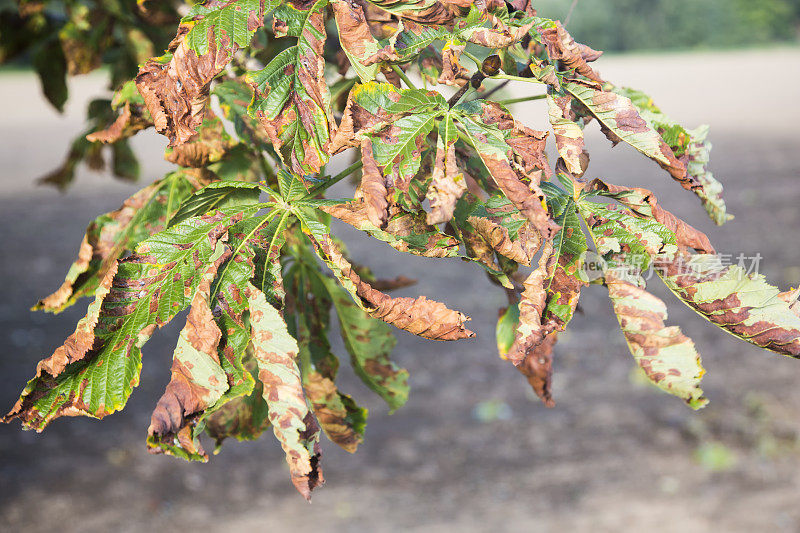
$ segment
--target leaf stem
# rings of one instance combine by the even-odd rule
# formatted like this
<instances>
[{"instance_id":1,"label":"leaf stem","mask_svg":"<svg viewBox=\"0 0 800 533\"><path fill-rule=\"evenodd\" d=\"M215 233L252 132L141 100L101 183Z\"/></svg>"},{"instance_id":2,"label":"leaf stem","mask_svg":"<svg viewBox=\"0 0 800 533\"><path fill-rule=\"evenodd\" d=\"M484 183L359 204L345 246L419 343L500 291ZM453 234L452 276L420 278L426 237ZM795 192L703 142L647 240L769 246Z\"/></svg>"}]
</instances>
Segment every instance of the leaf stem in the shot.
<instances>
[{"instance_id":1,"label":"leaf stem","mask_svg":"<svg viewBox=\"0 0 800 533\"><path fill-rule=\"evenodd\" d=\"M337 183L363 167L363 163L360 159L342 171L329 179L310 190L307 196L309 198L313 197Z\"/></svg>"},{"instance_id":2,"label":"leaf stem","mask_svg":"<svg viewBox=\"0 0 800 533\"><path fill-rule=\"evenodd\" d=\"M538 100L544 99L548 96L545 93L540 95L536 95L525 97L511 99L503 100L496 102L502 105L508 105L512 104Z\"/></svg>"},{"instance_id":3,"label":"leaf stem","mask_svg":"<svg viewBox=\"0 0 800 533\"><path fill-rule=\"evenodd\" d=\"M463 49L462 54L463 55L467 57L475 63L479 71L481 70L483 62L475 56Z\"/></svg>"},{"instance_id":4,"label":"leaf stem","mask_svg":"<svg viewBox=\"0 0 800 533\"><path fill-rule=\"evenodd\" d=\"M494 76L488 77L486 78L489 79L502 80L521 81L531 83L539 84L543 84L543 82L535 78L530 78L510 75L504 74L498 74Z\"/></svg>"},{"instance_id":5,"label":"leaf stem","mask_svg":"<svg viewBox=\"0 0 800 533\"><path fill-rule=\"evenodd\" d=\"M393 70L410 89L418 89L410 80L407 76L398 65L392 63L391 67Z\"/></svg>"}]
</instances>

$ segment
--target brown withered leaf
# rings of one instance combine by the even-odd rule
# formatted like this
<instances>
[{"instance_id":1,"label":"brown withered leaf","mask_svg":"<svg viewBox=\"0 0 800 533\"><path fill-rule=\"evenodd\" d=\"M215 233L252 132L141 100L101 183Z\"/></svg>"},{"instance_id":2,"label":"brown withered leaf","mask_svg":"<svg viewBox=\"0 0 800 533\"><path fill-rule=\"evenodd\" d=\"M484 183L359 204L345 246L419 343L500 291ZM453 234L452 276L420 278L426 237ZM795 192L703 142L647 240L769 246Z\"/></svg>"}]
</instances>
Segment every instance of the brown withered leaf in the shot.
<instances>
[{"instance_id":1,"label":"brown withered leaf","mask_svg":"<svg viewBox=\"0 0 800 533\"><path fill-rule=\"evenodd\" d=\"M370 3L399 17L403 22L410 21L422 24L436 25L449 23L464 9L469 7L473 0L414 0L410 1L402 0L377 0Z\"/></svg>"},{"instance_id":2,"label":"brown withered leaf","mask_svg":"<svg viewBox=\"0 0 800 533\"><path fill-rule=\"evenodd\" d=\"M322 207L323 210L332 216L387 243L398 251L426 257L454 257L458 255L459 242L451 236L441 232L434 226L427 224L423 212L411 213L397 206L392 206L388 214L389 218L385 227L381 229L371 223L367 216L368 209L365 201L356 198L354 201L343 204Z\"/></svg>"},{"instance_id":3,"label":"brown withered leaf","mask_svg":"<svg viewBox=\"0 0 800 533\"><path fill-rule=\"evenodd\" d=\"M607 183L599 179L595 179L588 186L587 191L603 191L630 209L639 216L654 219L671 231L676 234L676 244L681 247L690 247L701 253L711 254L716 253L707 236L660 206L656 197L651 191L641 188L630 188Z\"/></svg>"},{"instance_id":4,"label":"brown withered leaf","mask_svg":"<svg viewBox=\"0 0 800 533\"><path fill-rule=\"evenodd\" d=\"M553 174L546 159L545 150L547 133L533 130L515 121L508 111L495 102L482 102L478 113L463 115L459 118L483 163L494 181L512 203L533 225L545 240L552 239L558 230L558 225L552 219L545 205L545 196L539 186L543 176L549 177Z\"/></svg>"},{"instance_id":5,"label":"brown withered leaf","mask_svg":"<svg viewBox=\"0 0 800 533\"><path fill-rule=\"evenodd\" d=\"M197 133L192 139L183 144L167 149L165 156L166 160L183 167L194 168L202 168L212 163L218 162L228 153L235 143L225 130L222 122L212 111L208 110L201 124L198 128Z\"/></svg>"},{"instance_id":6,"label":"brown withered leaf","mask_svg":"<svg viewBox=\"0 0 800 533\"><path fill-rule=\"evenodd\" d=\"M525 231L527 224L520 230L521 236L514 241L511 237L508 228L488 218L471 216L467 221L473 228L478 236L494 251L520 264L528 265L539 248L539 240L537 235Z\"/></svg>"},{"instance_id":7,"label":"brown withered leaf","mask_svg":"<svg viewBox=\"0 0 800 533\"><path fill-rule=\"evenodd\" d=\"M485 47L495 49L500 49L509 47L520 41L529 31L534 25L533 20L520 26L511 27L505 24L500 18L489 15L485 18L492 21L492 27L477 27L461 34L469 42Z\"/></svg>"},{"instance_id":8,"label":"brown withered leaf","mask_svg":"<svg viewBox=\"0 0 800 533\"><path fill-rule=\"evenodd\" d=\"M469 70L460 64L460 57L466 45L453 41L448 41L442 49L442 60L441 73L436 82L443 84L460 87L464 85L470 78L470 74Z\"/></svg>"},{"instance_id":9,"label":"brown withered leaf","mask_svg":"<svg viewBox=\"0 0 800 533\"><path fill-rule=\"evenodd\" d=\"M423 296L416 298L394 298L374 288L360 277L351 264L343 255L329 235L318 232L310 237L318 252L334 273L342 285L364 309L372 316L406 331L433 340L455 340L474 337L475 333L465 328L465 322L469 320L468 316L448 308L442 303L430 300Z\"/></svg>"},{"instance_id":10,"label":"brown withered leaf","mask_svg":"<svg viewBox=\"0 0 800 533\"><path fill-rule=\"evenodd\" d=\"M582 176L586 170L585 165L584 137L582 128L575 121L575 117L571 110L571 96L562 96L554 97L548 94L549 114L550 122L553 128L557 149L561 158L564 162L567 170L575 176Z\"/></svg>"},{"instance_id":11,"label":"brown withered leaf","mask_svg":"<svg viewBox=\"0 0 800 533\"><path fill-rule=\"evenodd\" d=\"M547 293L545 289L545 281L547 277L547 261L552 253L553 247L552 242L546 241L542 249L542 255L538 265L524 282L524 289L519 304L520 317L514 342L507 354L507 359L517 367L523 363L533 349L542 343L545 338L552 331L547 331L543 324L543 316L547 303Z\"/></svg>"},{"instance_id":12,"label":"brown withered leaf","mask_svg":"<svg viewBox=\"0 0 800 533\"><path fill-rule=\"evenodd\" d=\"M555 407L555 402L552 396L553 354L553 349L557 341L558 332L552 332L546 336L542 342L537 346L530 350L527 356L520 365L516 367L527 379L534 391L546 406L550 408Z\"/></svg>"},{"instance_id":13,"label":"brown withered leaf","mask_svg":"<svg viewBox=\"0 0 800 533\"><path fill-rule=\"evenodd\" d=\"M350 398L340 393L332 380L318 372L309 372L304 381L304 390L314 409L314 413L327 436L334 442L350 453L354 453L363 439L361 435L354 431L352 426L347 419L350 414L342 401Z\"/></svg>"},{"instance_id":14,"label":"brown withered leaf","mask_svg":"<svg viewBox=\"0 0 800 533\"><path fill-rule=\"evenodd\" d=\"M254 32L264 24L264 2L255 10L244 13L236 1L228 1L202 7L214 10L197 16L191 22L182 22L169 48L172 55L150 60L142 66L136 78L136 84L152 117L156 130L169 138L169 146L175 146L185 143L195 135L195 129L202 123L208 100L210 83L225 67L239 48L248 44ZM218 23L223 17L228 17L230 26ZM236 25L244 20L246 29ZM239 27L239 32L231 30L235 27ZM214 15L211 20L203 20Z\"/></svg>"},{"instance_id":15,"label":"brown withered leaf","mask_svg":"<svg viewBox=\"0 0 800 533\"><path fill-rule=\"evenodd\" d=\"M371 224L378 228L384 228L388 219L388 193L383 173L378 166L373 155L372 140L365 137L361 142L361 157L363 165L360 191L364 199L364 205L367 217Z\"/></svg>"},{"instance_id":16,"label":"brown withered leaf","mask_svg":"<svg viewBox=\"0 0 800 533\"><path fill-rule=\"evenodd\" d=\"M331 153L337 153L347 148L360 146L362 139L367 135L375 132L401 118L404 114L390 112L386 108L400 100L400 93L396 91L387 91L384 84L372 83L357 84L349 93L342 119L330 145Z\"/></svg>"},{"instance_id":17,"label":"brown withered leaf","mask_svg":"<svg viewBox=\"0 0 800 533\"><path fill-rule=\"evenodd\" d=\"M430 203L431 211L427 216L427 223L433 225L447 222L452 219L458 199L467 191L467 185L463 175L459 170L456 158L455 145L458 138L457 129L451 116L447 115L440 123L439 127L435 160L435 164L430 185L427 196Z\"/></svg>"},{"instance_id":18,"label":"brown withered leaf","mask_svg":"<svg viewBox=\"0 0 800 533\"><path fill-rule=\"evenodd\" d=\"M331 3L339 34L340 43L346 56L356 72L363 81L369 81L374 79L378 69L376 63L383 61L388 61L400 58L395 54L378 55L380 46L371 31L365 15L364 2L357 0L333 0Z\"/></svg>"},{"instance_id":19,"label":"brown withered leaf","mask_svg":"<svg viewBox=\"0 0 800 533\"><path fill-rule=\"evenodd\" d=\"M566 30L560 21L555 21L553 26L539 28L539 33L546 48L550 61L560 61L568 69L573 69L579 74L596 82L603 82L598 75L587 63L598 59L602 53L591 49L587 46L578 44Z\"/></svg>"},{"instance_id":20,"label":"brown withered leaf","mask_svg":"<svg viewBox=\"0 0 800 533\"><path fill-rule=\"evenodd\" d=\"M154 125L148 114L144 113L143 110L134 105L132 110L131 103L127 102L123 105L122 110L115 121L105 129L94 132L86 136L87 140L91 142L114 143L122 139L129 138L138 132Z\"/></svg>"}]
</instances>

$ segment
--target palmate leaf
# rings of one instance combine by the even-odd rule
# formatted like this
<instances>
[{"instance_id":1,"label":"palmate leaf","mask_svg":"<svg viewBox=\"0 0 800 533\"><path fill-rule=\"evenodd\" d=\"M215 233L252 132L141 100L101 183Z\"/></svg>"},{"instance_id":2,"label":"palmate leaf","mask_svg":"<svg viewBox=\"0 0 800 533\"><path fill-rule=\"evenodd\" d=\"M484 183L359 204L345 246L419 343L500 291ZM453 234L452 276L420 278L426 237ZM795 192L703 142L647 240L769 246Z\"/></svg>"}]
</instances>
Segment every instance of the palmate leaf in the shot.
<instances>
[{"instance_id":1,"label":"palmate leaf","mask_svg":"<svg viewBox=\"0 0 800 533\"><path fill-rule=\"evenodd\" d=\"M553 240L545 243L538 266L524 282L524 288L519 305L520 320L514 343L508 352L507 358L518 367L529 357L529 353L542 343L551 333L564 330L573 317L582 288L586 283L581 269L583 260L588 248L585 235L576 212L577 208L574 197L548 182L544 189L547 194L549 210L560 227Z\"/></svg>"},{"instance_id":2,"label":"palmate leaf","mask_svg":"<svg viewBox=\"0 0 800 533\"><path fill-rule=\"evenodd\" d=\"M191 172L179 171L171 174L134 194L117 210L100 216L89 225L79 251L78 258L71 266L64 282L58 290L38 303L34 308L58 313L82 297L91 295L105 274L126 251L131 251L143 240L170 224L182 202L206 183L204 179L195 177Z\"/></svg>"},{"instance_id":3,"label":"palmate leaf","mask_svg":"<svg viewBox=\"0 0 800 533\"><path fill-rule=\"evenodd\" d=\"M155 235L139 244L134 255L119 262L113 281L106 294L101 285L86 320L92 327L83 349L76 353L70 353L73 344L71 340L60 350L40 365L36 376L27 385L15 407L3 420L19 418L26 427L40 431L51 421L58 416L79 414L99 418L123 408L132 390L138 383L141 366L141 347L149 338L156 327L164 325L192 302L204 267L225 251L220 241L230 226L243 218L243 211L234 210L190 219Z\"/></svg>"},{"instance_id":4,"label":"palmate leaf","mask_svg":"<svg viewBox=\"0 0 800 533\"><path fill-rule=\"evenodd\" d=\"M330 97L328 88L325 83L323 49L326 37L323 14L328 0L318 0L306 9L291 3L283 4L275 14L275 28L281 30L279 34L297 38L297 44L276 55L263 70L248 73L247 79L255 92L249 110L250 114L259 120L284 162L294 173L302 175L318 173L329 157L327 149L334 123L330 114Z\"/></svg>"},{"instance_id":5,"label":"palmate leaf","mask_svg":"<svg viewBox=\"0 0 800 533\"><path fill-rule=\"evenodd\" d=\"M170 141L166 159L184 168L134 195L121 209L98 218L87 231L82 248L61 289L40 305L54 312L93 292L95 297L71 336L40 364L16 406L3 420L20 419L24 427L40 430L60 415L86 415L99 418L122 408L139 380L141 349L155 329L190 307L175 350L170 381L153 412L147 443L151 451L205 462L204 432L220 446L226 439L251 440L271 428L284 451L293 483L306 498L321 482L319 433L351 452L363 441L367 413L335 383L340 365L328 338L333 311L354 373L396 411L409 394L409 373L391 360L391 325L432 340L472 338L465 315L427 298L392 297L384 292L409 285L409 278L378 279L367 266L351 263L344 244L330 233L332 216L403 252L435 258L456 257L480 264L509 300L498 321L498 350L525 378L546 406L553 406L554 344L575 313L580 293L589 284L605 286L635 362L654 384L696 408L706 404L699 383L704 371L694 345L678 328L666 326L666 305L645 291L644 268L653 268L679 298L718 326L761 347L800 358L800 290L780 291L740 265L723 264L706 236L663 208L651 191L584 180L590 162L582 129L594 119L612 142L626 142L667 169L675 180L698 195L716 223L727 219L720 185L708 171L707 129L687 130L667 117L644 93L613 86L590 66L602 53L576 42L560 22L536 17L534 5L526 0L484 3L437 0L219 0L192 2L177 31L161 34L161 19L177 21L175 8L144 0L133 16L112 2L23 2L3 15L0 54L22 55L27 33L37 42L29 51L50 99L60 107L66 96L65 73L87 72L110 60L114 101L96 100L89 105L89 135L74 142L64 164L44 180L64 187L82 162L100 169L106 142L115 174L127 179L138 175L138 164L126 139L151 124ZM534 83L548 93L504 102L546 98L559 159L552 171L546 155L548 133L531 130L492 97L509 81ZM361 183L350 199L326 199L330 187L360 170ZM426 82L462 87L449 100L437 91L412 87L418 72ZM352 147L347 170L328 177L325 167L332 157ZM273 32L258 32L269 16ZM163 56L146 59L167 45ZM339 42L327 40L333 27ZM320 259L334 275L322 273Z\"/></svg>"},{"instance_id":6,"label":"palmate leaf","mask_svg":"<svg viewBox=\"0 0 800 533\"><path fill-rule=\"evenodd\" d=\"M543 176L549 175L550 171L544 152L546 133L534 131L516 122L505 108L496 103L477 100L457 105L454 109L458 120L496 185L514 205L533 225L545 239L551 239L557 230L557 226L553 223L544 203L544 195L539 187L539 183Z\"/></svg>"}]
</instances>

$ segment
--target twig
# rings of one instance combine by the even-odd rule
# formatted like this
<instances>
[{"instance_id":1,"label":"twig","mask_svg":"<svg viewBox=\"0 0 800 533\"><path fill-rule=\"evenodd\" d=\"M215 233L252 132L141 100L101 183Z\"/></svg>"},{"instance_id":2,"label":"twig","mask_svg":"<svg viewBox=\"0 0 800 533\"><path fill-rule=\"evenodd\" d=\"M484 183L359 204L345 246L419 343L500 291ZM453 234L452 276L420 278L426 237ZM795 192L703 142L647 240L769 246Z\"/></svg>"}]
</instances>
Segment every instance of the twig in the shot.
<instances>
[{"instance_id":1,"label":"twig","mask_svg":"<svg viewBox=\"0 0 800 533\"><path fill-rule=\"evenodd\" d=\"M574 11L579 1L580 0L573 0L568 13L564 21L564 26L566 26L569 22Z\"/></svg>"},{"instance_id":2,"label":"twig","mask_svg":"<svg viewBox=\"0 0 800 533\"><path fill-rule=\"evenodd\" d=\"M506 80L494 87L481 96L480 94L480 98L485 99L489 99L493 95L507 86L510 82L510 80Z\"/></svg>"}]
</instances>

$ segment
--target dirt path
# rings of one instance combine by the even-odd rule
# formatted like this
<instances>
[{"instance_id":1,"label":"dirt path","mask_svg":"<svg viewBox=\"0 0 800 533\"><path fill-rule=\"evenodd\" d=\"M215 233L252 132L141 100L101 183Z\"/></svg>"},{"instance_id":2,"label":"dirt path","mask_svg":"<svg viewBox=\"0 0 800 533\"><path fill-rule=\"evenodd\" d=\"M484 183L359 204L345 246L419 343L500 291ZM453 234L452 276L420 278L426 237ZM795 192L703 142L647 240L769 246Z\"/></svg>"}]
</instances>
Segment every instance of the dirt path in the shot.
<instances>
[{"instance_id":1,"label":"dirt path","mask_svg":"<svg viewBox=\"0 0 800 533\"><path fill-rule=\"evenodd\" d=\"M494 353L494 317L503 300L476 269L457 263L445 270L432 268L431 263L390 253L350 232L342 231L355 257L383 274L404 274L421 280L406 292L441 299L473 316L474 341L444 346L401 335L395 358L412 372L412 394L408 405L393 416L349 374L342 384L371 410L366 442L353 457L324 441L326 483L309 506L295 493L287 479L280 448L268 435L255 443L230 443L205 466L146 454L143 441L151 410L166 383L176 326L159 332L147 346L141 383L124 412L101 422L83 419L57 421L42 436L0 426L0 529L8 531L143 531L172 528L206 531L492 531L800 531L800 418L800 367L796 361L764 353L707 325L669 296L671 319L696 341L709 373L703 384L712 405L699 413L630 379L632 364L601 289L586 291L583 310L556 349L556 409L548 410L534 400L523 379ZM592 173L616 182L645 184L659 194L662 204L707 231L722 252L761 252L765 274L783 287L800 282L800 215L799 108L792 88L800 85L800 51L794 49L695 55L634 56L604 59L598 66L604 77L648 90L663 109L690 124L710 121L715 145L713 170L728 188L727 201L737 219L722 229L711 228L698 204L653 165L620 146L612 151L600 136L591 137ZM39 359L62 341L86 307L79 305L56 318L27 312L37 298L58 287L90 217L118 205L135 187L81 172L77 185L64 196L33 186L34 178L56 165L79 126L84 97L98 88L97 78L79 79L74 88L79 95L63 119L41 107L35 80L17 74L0 76L0 181L0 225L3 229L2 294L0 301L0 406L9 407ZM161 138L147 134L136 142L146 156L144 181L170 168L160 160ZM487 401L511 417L476 418L475 408ZM519 107L522 119L541 126L541 107ZM754 98L769 74L776 84L771 93ZM725 86L745 68L752 82Z\"/></svg>"}]
</instances>

